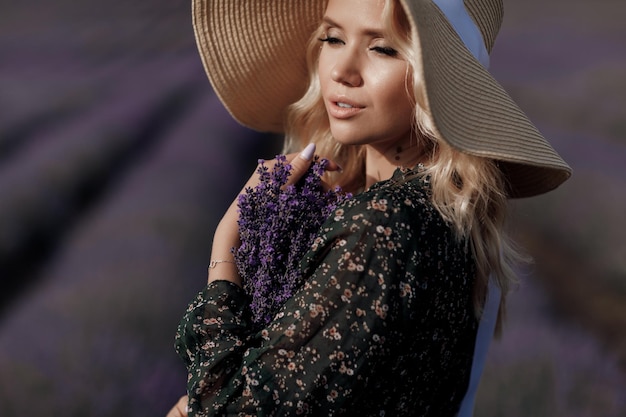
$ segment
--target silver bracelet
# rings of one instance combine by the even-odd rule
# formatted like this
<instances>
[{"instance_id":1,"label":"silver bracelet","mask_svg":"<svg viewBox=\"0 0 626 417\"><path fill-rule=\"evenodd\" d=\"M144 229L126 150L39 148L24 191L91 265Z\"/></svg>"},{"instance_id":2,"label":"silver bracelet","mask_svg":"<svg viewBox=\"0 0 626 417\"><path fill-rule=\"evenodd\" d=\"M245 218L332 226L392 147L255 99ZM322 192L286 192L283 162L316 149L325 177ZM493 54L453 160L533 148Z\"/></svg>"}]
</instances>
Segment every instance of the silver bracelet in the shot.
<instances>
[{"instance_id":1,"label":"silver bracelet","mask_svg":"<svg viewBox=\"0 0 626 417\"><path fill-rule=\"evenodd\" d=\"M214 268L217 264L222 263L230 263L235 264L235 262L226 260L211 260L208 266L209 270L210 269Z\"/></svg>"}]
</instances>

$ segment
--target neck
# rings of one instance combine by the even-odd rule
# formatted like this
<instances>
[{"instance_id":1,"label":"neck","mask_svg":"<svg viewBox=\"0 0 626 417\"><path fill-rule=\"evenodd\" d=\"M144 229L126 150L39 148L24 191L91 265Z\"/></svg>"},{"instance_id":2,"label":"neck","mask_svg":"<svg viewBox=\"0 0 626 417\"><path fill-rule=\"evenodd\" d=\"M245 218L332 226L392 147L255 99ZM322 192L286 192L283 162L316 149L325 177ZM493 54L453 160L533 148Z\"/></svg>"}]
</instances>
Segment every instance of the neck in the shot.
<instances>
[{"instance_id":1,"label":"neck","mask_svg":"<svg viewBox=\"0 0 626 417\"><path fill-rule=\"evenodd\" d=\"M421 141L413 137L405 141L399 141L391 146L384 147L371 145L366 146L365 168L366 172L366 189L375 183L380 181L390 179L397 167L408 168L412 168L425 159L424 151L420 144Z\"/></svg>"}]
</instances>

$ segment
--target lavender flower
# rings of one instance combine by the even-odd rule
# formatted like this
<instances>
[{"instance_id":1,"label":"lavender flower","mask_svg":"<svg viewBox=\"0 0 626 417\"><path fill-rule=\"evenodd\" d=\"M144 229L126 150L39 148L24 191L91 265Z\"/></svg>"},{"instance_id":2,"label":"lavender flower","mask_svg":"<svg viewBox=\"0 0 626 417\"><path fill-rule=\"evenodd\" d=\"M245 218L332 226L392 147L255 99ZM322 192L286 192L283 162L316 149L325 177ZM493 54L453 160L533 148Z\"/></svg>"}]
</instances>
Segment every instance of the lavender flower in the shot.
<instances>
[{"instance_id":1,"label":"lavender flower","mask_svg":"<svg viewBox=\"0 0 626 417\"><path fill-rule=\"evenodd\" d=\"M322 185L321 178L326 169L328 161L316 157L311 167L297 184L284 187L290 174L291 167L283 155L278 155L271 171L261 159L257 172L261 182L254 188L249 188L238 197L241 246L234 250L234 256L246 291L251 297L252 320L255 326L260 327L270 322L271 318L285 301L292 296L302 279L299 262L309 249L322 224L342 199L346 197L340 189L325 191Z\"/></svg>"}]
</instances>

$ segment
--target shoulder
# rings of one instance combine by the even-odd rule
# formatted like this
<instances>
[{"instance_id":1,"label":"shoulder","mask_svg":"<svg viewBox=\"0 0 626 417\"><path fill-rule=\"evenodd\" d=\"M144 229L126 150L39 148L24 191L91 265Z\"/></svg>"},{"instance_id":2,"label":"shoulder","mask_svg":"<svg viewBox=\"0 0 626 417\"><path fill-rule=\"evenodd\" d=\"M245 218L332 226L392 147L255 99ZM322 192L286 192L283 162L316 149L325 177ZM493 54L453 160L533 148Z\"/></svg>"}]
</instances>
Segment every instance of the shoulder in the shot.
<instances>
[{"instance_id":1,"label":"shoulder","mask_svg":"<svg viewBox=\"0 0 626 417\"><path fill-rule=\"evenodd\" d=\"M338 227L348 227L356 220L375 226L382 225L402 225L413 231L422 230L432 232L434 228L444 232L450 229L437 210L431 202L428 179L411 171L405 172L398 170L391 179L374 184L371 188L345 201L330 215L329 222L339 223Z\"/></svg>"},{"instance_id":2,"label":"shoulder","mask_svg":"<svg viewBox=\"0 0 626 417\"><path fill-rule=\"evenodd\" d=\"M413 175L401 175L397 172L390 180L381 182L343 202L329 215L312 244L311 259L326 255L328 250L355 250L389 255L393 254L406 258L412 263L420 261L423 257L437 254L462 253L463 245L458 242L452 229L445 221L430 201L430 187L426 178Z\"/></svg>"}]
</instances>

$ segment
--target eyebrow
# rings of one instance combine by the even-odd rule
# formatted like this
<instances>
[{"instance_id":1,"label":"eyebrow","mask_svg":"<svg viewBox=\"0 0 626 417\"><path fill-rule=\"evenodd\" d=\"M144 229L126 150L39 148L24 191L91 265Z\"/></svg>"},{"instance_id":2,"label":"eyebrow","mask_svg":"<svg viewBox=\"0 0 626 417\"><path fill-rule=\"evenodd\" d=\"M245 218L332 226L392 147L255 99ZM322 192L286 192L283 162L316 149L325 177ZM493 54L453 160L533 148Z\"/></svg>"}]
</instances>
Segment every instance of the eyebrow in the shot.
<instances>
[{"instance_id":1,"label":"eyebrow","mask_svg":"<svg viewBox=\"0 0 626 417\"><path fill-rule=\"evenodd\" d=\"M383 29L366 29L362 31L363 34L374 38L384 38L385 36L382 30ZM339 24L327 16L324 16L322 20L326 25L340 29L344 28Z\"/></svg>"}]
</instances>

